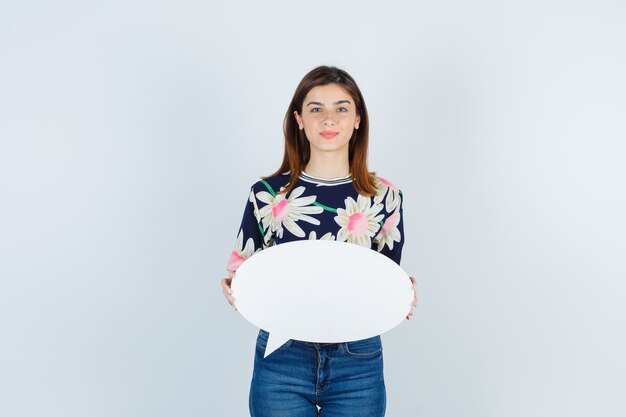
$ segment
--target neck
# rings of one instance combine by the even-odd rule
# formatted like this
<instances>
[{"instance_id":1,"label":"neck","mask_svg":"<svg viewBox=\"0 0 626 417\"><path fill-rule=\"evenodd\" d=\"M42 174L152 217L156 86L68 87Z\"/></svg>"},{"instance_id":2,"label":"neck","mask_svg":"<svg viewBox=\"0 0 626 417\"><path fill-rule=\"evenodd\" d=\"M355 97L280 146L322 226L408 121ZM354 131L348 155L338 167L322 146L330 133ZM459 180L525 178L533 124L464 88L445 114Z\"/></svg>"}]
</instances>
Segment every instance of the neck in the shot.
<instances>
[{"instance_id":1,"label":"neck","mask_svg":"<svg viewBox=\"0 0 626 417\"><path fill-rule=\"evenodd\" d=\"M350 174L349 160L347 152L343 153L328 152L326 153L318 153L312 152L309 161L304 169L306 173L319 178L330 179L342 177L346 176Z\"/></svg>"}]
</instances>

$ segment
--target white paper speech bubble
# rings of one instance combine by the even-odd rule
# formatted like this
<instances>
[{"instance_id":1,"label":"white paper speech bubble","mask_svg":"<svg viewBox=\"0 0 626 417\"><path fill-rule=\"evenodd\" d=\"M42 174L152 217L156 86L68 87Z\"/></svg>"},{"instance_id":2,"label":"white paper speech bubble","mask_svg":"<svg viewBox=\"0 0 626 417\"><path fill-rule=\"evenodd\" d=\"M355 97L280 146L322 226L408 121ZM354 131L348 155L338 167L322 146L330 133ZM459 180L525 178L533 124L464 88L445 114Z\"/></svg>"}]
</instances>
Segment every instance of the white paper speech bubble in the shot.
<instances>
[{"instance_id":1,"label":"white paper speech bubble","mask_svg":"<svg viewBox=\"0 0 626 417\"><path fill-rule=\"evenodd\" d=\"M256 253L240 265L232 282L233 295L237 309L248 321L270 333L265 352L265 358L289 339L321 343L337 343L364 339L384 333L401 323L410 311L413 299L412 283L404 270L392 260L373 250L350 243L322 240L301 240L276 245Z\"/></svg>"}]
</instances>

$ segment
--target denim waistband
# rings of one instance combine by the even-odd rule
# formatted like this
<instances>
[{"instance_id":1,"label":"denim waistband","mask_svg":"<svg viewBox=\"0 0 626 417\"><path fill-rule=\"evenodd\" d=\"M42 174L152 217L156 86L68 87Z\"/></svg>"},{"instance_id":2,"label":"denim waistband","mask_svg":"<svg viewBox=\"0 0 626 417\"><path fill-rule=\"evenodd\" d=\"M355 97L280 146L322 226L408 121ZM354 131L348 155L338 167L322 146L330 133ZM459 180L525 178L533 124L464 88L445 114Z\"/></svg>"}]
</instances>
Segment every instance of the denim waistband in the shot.
<instances>
[{"instance_id":1,"label":"denim waistband","mask_svg":"<svg viewBox=\"0 0 626 417\"><path fill-rule=\"evenodd\" d=\"M329 343L311 342L298 340L294 339L290 339L289 342L290 344L295 343L313 347L320 347L331 348L331 349L340 347L340 345L345 345L349 341L343 342L335 342ZM263 329L260 329L259 336L263 337L267 339L269 336L269 332ZM379 335L370 338L375 338ZM367 340L366 338L362 340Z\"/></svg>"}]
</instances>

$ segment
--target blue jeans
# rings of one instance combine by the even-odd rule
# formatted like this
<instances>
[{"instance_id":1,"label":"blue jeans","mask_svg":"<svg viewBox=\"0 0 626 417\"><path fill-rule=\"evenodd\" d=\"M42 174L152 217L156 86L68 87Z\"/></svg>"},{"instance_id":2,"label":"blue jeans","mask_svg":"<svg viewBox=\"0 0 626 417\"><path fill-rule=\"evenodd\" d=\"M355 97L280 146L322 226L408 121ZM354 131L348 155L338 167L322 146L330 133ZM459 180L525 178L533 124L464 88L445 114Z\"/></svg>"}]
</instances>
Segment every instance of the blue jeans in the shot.
<instances>
[{"instance_id":1,"label":"blue jeans","mask_svg":"<svg viewBox=\"0 0 626 417\"><path fill-rule=\"evenodd\" d=\"M251 417L383 417L386 409L386 396L383 372L382 344L379 336L352 342L338 343L313 343L294 340L290 340L267 357L263 357L268 337L267 331L260 330L257 339L253 374L249 398L249 407Z\"/></svg>"}]
</instances>

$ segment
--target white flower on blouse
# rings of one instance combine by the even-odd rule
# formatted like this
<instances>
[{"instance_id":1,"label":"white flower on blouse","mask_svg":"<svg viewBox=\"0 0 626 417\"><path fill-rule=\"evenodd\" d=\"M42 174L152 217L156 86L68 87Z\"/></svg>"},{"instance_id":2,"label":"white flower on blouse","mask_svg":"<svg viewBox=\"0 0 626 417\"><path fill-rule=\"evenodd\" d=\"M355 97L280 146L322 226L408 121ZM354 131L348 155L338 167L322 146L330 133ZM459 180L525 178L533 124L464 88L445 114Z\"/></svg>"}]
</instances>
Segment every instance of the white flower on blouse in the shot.
<instances>
[{"instance_id":1,"label":"white flower on blouse","mask_svg":"<svg viewBox=\"0 0 626 417\"><path fill-rule=\"evenodd\" d=\"M371 247L371 239L380 227L379 222L384 217L382 214L378 215L384 206L380 203L371 205L371 198L359 195L356 202L351 196L345 199L346 209L338 208L335 218L336 223L341 227L337 234L337 241L353 243L369 248Z\"/></svg>"},{"instance_id":2,"label":"white flower on blouse","mask_svg":"<svg viewBox=\"0 0 626 417\"><path fill-rule=\"evenodd\" d=\"M318 239L321 240L335 240L335 236L330 232L328 232ZM315 231L311 231L309 235L309 240L318 240Z\"/></svg>"},{"instance_id":3,"label":"white flower on blouse","mask_svg":"<svg viewBox=\"0 0 626 417\"><path fill-rule=\"evenodd\" d=\"M227 264L227 270L234 271L238 269L241 264L253 254L262 248L258 248L255 252L253 238L248 238L244 248L243 241L243 230L241 229L238 235L235 249L231 254L230 258Z\"/></svg>"},{"instance_id":4,"label":"white flower on blouse","mask_svg":"<svg viewBox=\"0 0 626 417\"><path fill-rule=\"evenodd\" d=\"M252 204L254 208L253 212L256 220L261 229L262 220L259 214L259 211L254 193L251 189L249 196L249 200ZM264 233L261 230L261 234L263 234L263 248L268 247L273 245L272 237L272 233Z\"/></svg>"},{"instance_id":5,"label":"white flower on blouse","mask_svg":"<svg viewBox=\"0 0 626 417\"><path fill-rule=\"evenodd\" d=\"M400 242L401 236L399 229L397 227L400 221L400 213L398 207L385 221L379 233L375 238L374 242L378 244L377 251L380 252L386 244L392 251L394 242Z\"/></svg>"},{"instance_id":6,"label":"white flower on blouse","mask_svg":"<svg viewBox=\"0 0 626 417\"><path fill-rule=\"evenodd\" d=\"M374 202L377 203L382 202L386 192L385 207L386 211L390 213L395 210L400 203L400 191L397 187L387 180L381 177L378 177L378 193L374 198Z\"/></svg>"},{"instance_id":7,"label":"white flower on blouse","mask_svg":"<svg viewBox=\"0 0 626 417\"><path fill-rule=\"evenodd\" d=\"M274 197L269 193L265 191L258 192L256 195L257 199L267 204L259 210L264 230L269 228L273 232L281 239L283 235L283 227L298 237L305 237L305 233L296 222L301 220L318 226L321 222L307 214L318 214L324 211L322 207L310 205L316 200L316 195L298 198L305 191L305 187L301 186L292 190L289 196L286 199L284 194L278 194Z\"/></svg>"}]
</instances>

